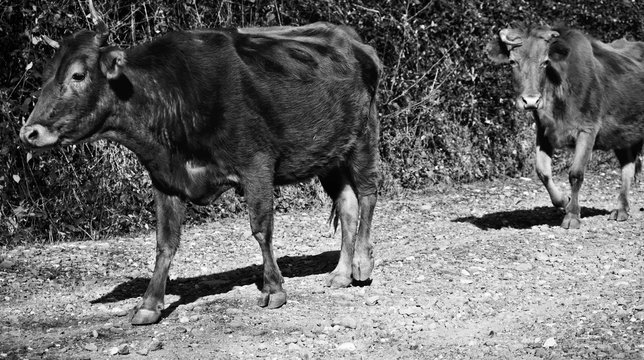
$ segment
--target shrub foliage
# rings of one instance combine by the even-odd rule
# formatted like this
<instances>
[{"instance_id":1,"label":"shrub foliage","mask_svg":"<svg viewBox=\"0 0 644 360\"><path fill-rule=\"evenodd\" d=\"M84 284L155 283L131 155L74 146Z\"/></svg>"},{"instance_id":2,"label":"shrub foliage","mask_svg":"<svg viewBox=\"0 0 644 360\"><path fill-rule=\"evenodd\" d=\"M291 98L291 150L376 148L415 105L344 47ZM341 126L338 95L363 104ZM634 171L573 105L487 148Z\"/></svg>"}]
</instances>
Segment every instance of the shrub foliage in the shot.
<instances>
[{"instance_id":1,"label":"shrub foliage","mask_svg":"<svg viewBox=\"0 0 644 360\"><path fill-rule=\"evenodd\" d=\"M533 1L517 0L428 0L424 1L270 0L210 0L106 1L97 0L96 5L112 29L110 41L124 48L147 41L169 31L197 28L284 25L299 25L317 21L350 24L378 51L385 66L385 74L380 90L382 168L384 173L383 192L399 187L416 189L443 182L459 182L502 176L516 176L532 172L533 131L530 123L513 109L510 70L491 65L483 51L486 42L501 28L523 22L551 24L562 22L606 41L621 37L644 40L643 10L636 0ZM146 228L153 222L152 201L149 180L133 155L123 148L103 142L73 146L43 154L29 152L19 144L18 132L37 99L43 68L54 52L47 39L59 40L82 28L92 28L85 1L5 0L0 20L0 244L88 238ZM320 199L319 186L311 182L277 192L277 207L282 210L305 206ZM191 208L192 219L229 215L243 207L234 194L227 194L213 206Z\"/></svg>"}]
</instances>

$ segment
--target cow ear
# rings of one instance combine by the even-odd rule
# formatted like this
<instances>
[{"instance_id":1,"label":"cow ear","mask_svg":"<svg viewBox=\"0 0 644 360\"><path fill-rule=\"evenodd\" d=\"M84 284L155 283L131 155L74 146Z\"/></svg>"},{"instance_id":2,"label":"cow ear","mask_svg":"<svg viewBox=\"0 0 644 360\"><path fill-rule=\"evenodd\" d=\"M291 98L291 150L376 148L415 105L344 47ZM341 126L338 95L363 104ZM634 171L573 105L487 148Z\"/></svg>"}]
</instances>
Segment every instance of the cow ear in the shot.
<instances>
[{"instance_id":1,"label":"cow ear","mask_svg":"<svg viewBox=\"0 0 644 360\"><path fill-rule=\"evenodd\" d=\"M102 73L106 76L108 80L112 80L116 79L121 76L123 68L126 64L126 57L125 52L115 47L110 47L100 51L101 52L99 61Z\"/></svg>"},{"instance_id":2,"label":"cow ear","mask_svg":"<svg viewBox=\"0 0 644 360\"><path fill-rule=\"evenodd\" d=\"M508 63L510 54L508 50L506 45L502 42L501 38L497 35L494 39L487 44L485 50L488 57L491 60L495 63L498 64Z\"/></svg>"},{"instance_id":3,"label":"cow ear","mask_svg":"<svg viewBox=\"0 0 644 360\"><path fill-rule=\"evenodd\" d=\"M568 44L564 41L560 39L556 39L551 43L549 47L548 56L551 60L556 62L566 60L570 52L570 48Z\"/></svg>"}]
</instances>

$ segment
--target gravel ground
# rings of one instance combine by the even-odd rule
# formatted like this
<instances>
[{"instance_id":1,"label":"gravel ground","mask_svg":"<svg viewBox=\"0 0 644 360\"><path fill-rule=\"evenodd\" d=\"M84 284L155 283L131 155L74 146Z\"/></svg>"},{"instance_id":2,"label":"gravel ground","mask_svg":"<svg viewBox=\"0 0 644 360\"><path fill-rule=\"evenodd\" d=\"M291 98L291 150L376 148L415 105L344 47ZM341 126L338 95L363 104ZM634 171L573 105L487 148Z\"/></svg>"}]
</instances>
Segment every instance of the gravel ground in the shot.
<instances>
[{"instance_id":1,"label":"gravel ground","mask_svg":"<svg viewBox=\"0 0 644 360\"><path fill-rule=\"evenodd\" d=\"M152 326L132 327L127 314L145 290L154 262L154 235L127 236L99 242L82 242L3 249L0 259L0 359L44 358L53 359L253 359L644 359L644 251L643 244L644 192L639 184L632 190L632 218L621 223L606 220L618 194L619 176L614 172L588 175L581 192L582 229L568 231L558 227L564 214L550 206L546 190L534 179L513 179L456 186L380 199L374 221L376 267L370 285L331 290L323 286L326 273L333 269L339 255L339 234L332 234L326 221L330 207L276 215L275 246L288 295L287 305L274 311L255 306L261 274L260 249L251 236L246 215L184 229L183 242L172 266L163 321ZM563 176L556 181L568 189Z\"/></svg>"}]
</instances>

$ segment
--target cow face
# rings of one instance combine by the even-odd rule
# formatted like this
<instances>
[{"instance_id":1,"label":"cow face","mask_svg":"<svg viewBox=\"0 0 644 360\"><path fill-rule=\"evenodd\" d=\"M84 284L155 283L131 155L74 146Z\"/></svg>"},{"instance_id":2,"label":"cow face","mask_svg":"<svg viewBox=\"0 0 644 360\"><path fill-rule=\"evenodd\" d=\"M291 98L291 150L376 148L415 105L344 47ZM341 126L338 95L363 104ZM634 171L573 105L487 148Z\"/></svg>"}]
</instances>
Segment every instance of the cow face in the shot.
<instances>
[{"instance_id":1,"label":"cow face","mask_svg":"<svg viewBox=\"0 0 644 360\"><path fill-rule=\"evenodd\" d=\"M535 110L543 108L544 104L543 98L544 88L548 79L555 77L556 73L551 62L559 62L565 60L567 53L561 42L554 41L559 36L558 32L541 28L526 31L521 29L505 29L500 31L497 38L488 44L486 50L490 59L497 63L507 63L512 66L517 94L516 105L521 110Z\"/></svg>"},{"instance_id":2,"label":"cow face","mask_svg":"<svg viewBox=\"0 0 644 360\"><path fill-rule=\"evenodd\" d=\"M125 62L123 52L117 49L104 47L106 34L83 30L65 40L44 74L44 82L38 102L20 132L20 137L23 142L33 147L40 148L50 147L59 144L71 144L90 139L98 132L105 118L99 112L108 80L118 77Z\"/></svg>"}]
</instances>

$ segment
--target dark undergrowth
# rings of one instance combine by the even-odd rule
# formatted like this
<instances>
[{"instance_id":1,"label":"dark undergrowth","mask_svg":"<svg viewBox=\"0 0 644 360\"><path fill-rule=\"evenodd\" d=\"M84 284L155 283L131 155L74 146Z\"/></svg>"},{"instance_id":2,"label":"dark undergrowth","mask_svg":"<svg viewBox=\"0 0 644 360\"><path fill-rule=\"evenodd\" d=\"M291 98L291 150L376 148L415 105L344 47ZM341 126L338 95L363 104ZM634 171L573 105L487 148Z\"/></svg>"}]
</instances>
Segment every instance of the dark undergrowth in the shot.
<instances>
[{"instance_id":1,"label":"dark undergrowth","mask_svg":"<svg viewBox=\"0 0 644 360\"><path fill-rule=\"evenodd\" d=\"M513 109L509 69L489 64L483 52L484 45L498 29L523 21L546 23L561 21L606 41L621 37L644 39L642 10L636 1L526 1L512 0L348 1L308 0L182 1L114 1L96 0L96 4L112 29L110 42L125 48L146 41L170 31L195 28L278 25L299 25L319 21L348 24L356 28L365 41L376 48L385 66L385 73L379 93L381 121L382 194L392 194L405 189L423 189L433 185L510 176L527 176L533 173L533 125ZM123 148L102 142L75 146L40 154L28 152L19 144L17 133L37 100L43 68L55 50L48 43L91 26L85 1L0 0L0 173L0 246L96 238L152 228L154 224L152 197L149 179L133 155ZM278 211L318 206L325 197L316 181L276 190ZM190 207L188 221L194 222L241 213L244 208L242 198L229 191L212 206ZM599 153L593 164L612 163L612 156ZM570 158L564 153L557 156L562 170Z\"/></svg>"}]
</instances>

